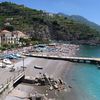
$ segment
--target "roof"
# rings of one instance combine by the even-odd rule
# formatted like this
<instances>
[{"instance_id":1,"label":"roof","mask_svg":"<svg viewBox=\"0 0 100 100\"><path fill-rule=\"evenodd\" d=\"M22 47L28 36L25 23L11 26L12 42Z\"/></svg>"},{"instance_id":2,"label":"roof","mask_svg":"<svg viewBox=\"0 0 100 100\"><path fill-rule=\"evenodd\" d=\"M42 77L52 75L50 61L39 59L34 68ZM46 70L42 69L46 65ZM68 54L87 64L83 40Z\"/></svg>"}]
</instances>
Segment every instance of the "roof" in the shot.
<instances>
[{"instance_id":1,"label":"roof","mask_svg":"<svg viewBox=\"0 0 100 100\"><path fill-rule=\"evenodd\" d=\"M17 34L15 33L20 34L25 34L23 32L19 31L13 31L14 34Z\"/></svg>"},{"instance_id":2,"label":"roof","mask_svg":"<svg viewBox=\"0 0 100 100\"><path fill-rule=\"evenodd\" d=\"M22 33L24 32L18 31L13 31L13 34L17 34L23 37L27 36L25 35L27 34Z\"/></svg>"},{"instance_id":3,"label":"roof","mask_svg":"<svg viewBox=\"0 0 100 100\"><path fill-rule=\"evenodd\" d=\"M4 34L11 33L10 31L6 30L2 30L0 33L0 34Z\"/></svg>"},{"instance_id":4,"label":"roof","mask_svg":"<svg viewBox=\"0 0 100 100\"><path fill-rule=\"evenodd\" d=\"M0 31L4 33L10 32L11 31L5 30Z\"/></svg>"}]
</instances>

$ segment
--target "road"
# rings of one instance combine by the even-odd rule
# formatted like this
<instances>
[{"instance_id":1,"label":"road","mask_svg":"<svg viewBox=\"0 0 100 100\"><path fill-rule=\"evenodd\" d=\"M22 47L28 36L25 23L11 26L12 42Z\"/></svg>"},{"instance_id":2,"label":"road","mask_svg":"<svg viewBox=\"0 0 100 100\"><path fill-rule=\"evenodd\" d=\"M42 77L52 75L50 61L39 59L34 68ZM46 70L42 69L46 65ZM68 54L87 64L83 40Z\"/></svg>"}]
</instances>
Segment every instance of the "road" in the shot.
<instances>
[{"instance_id":1,"label":"road","mask_svg":"<svg viewBox=\"0 0 100 100\"><path fill-rule=\"evenodd\" d=\"M12 71L11 73L9 68L0 68L0 85L4 84L9 80L11 79L9 78L15 77L13 76L17 75L18 71L23 69L20 67L23 66L23 59L19 59L21 60L19 61L18 62L14 64L14 68L16 69L13 73ZM28 57L29 58L25 58L24 61L24 65L26 66L30 64L33 59L32 59Z\"/></svg>"}]
</instances>

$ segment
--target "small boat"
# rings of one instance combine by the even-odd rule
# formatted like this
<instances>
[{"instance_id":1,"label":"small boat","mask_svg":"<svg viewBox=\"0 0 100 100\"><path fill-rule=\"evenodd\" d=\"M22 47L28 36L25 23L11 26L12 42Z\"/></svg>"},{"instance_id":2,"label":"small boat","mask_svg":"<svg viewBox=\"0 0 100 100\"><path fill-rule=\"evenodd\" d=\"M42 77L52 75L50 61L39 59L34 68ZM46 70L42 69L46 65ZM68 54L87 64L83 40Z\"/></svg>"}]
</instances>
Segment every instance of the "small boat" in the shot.
<instances>
[{"instance_id":1,"label":"small boat","mask_svg":"<svg viewBox=\"0 0 100 100\"><path fill-rule=\"evenodd\" d=\"M6 64L6 67L9 68L13 68L15 66L12 64Z\"/></svg>"},{"instance_id":2,"label":"small boat","mask_svg":"<svg viewBox=\"0 0 100 100\"><path fill-rule=\"evenodd\" d=\"M55 89L58 89L58 85L56 84L54 85L53 85Z\"/></svg>"},{"instance_id":3,"label":"small boat","mask_svg":"<svg viewBox=\"0 0 100 100\"><path fill-rule=\"evenodd\" d=\"M2 62L0 62L0 66L1 68L5 68L7 66Z\"/></svg>"},{"instance_id":4,"label":"small boat","mask_svg":"<svg viewBox=\"0 0 100 100\"><path fill-rule=\"evenodd\" d=\"M34 66L35 69L44 69L42 67Z\"/></svg>"},{"instance_id":5,"label":"small boat","mask_svg":"<svg viewBox=\"0 0 100 100\"><path fill-rule=\"evenodd\" d=\"M12 62L8 59L3 59L3 61L2 62L6 64L12 64Z\"/></svg>"},{"instance_id":6,"label":"small boat","mask_svg":"<svg viewBox=\"0 0 100 100\"><path fill-rule=\"evenodd\" d=\"M11 54L10 55L6 55L6 58L11 59L17 59L17 57Z\"/></svg>"},{"instance_id":7,"label":"small boat","mask_svg":"<svg viewBox=\"0 0 100 100\"><path fill-rule=\"evenodd\" d=\"M100 69L100 66L98 66L98 69Z\"/></svg>"},{"instance_id":8,"label":"small boat","mask_svg":"<svg viewBox=\"0 0 100 100\"><path fill-rule=\"evenodd\" d=\"M15 70L16 69L12 68L11 67L10 72L14 72Z\"/></svg>"},{"instance_id":9,"label":"small boat","mask_svg":"<svg viewBox=\"0 0 100 100\"><path fill-rule=\"evenodd\" d=\"M4 64L0 62L0 67L4 66L2 65Z\"/></svg>"},{"instance_id":10,"label":"small boat","mask_svg":"<svg viewBox=\"0 0 100 100\"><path fill-rule=\"evenodd\" d=\"M13 53L15 54L11 54L16 57L21 58L21 55L18 53Z\"/></svg>"}]
</instances>

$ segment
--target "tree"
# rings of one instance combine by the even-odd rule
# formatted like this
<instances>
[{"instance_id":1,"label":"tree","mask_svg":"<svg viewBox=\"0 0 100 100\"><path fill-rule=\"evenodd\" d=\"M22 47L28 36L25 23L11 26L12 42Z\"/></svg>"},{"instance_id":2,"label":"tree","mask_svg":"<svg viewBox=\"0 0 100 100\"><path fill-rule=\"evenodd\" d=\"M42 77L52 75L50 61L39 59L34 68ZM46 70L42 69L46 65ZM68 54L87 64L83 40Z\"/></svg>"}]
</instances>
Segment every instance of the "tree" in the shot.
<instances>
[{"instance_id":1,"label":"tree","mask_svg":"<svg viewBox=\"0 0 100 100\"><path fill-rule=\"evenodd\" d=\"M26 45L30 45L31 43L31 39L29 37L28 39L24 38L20 38L19 42L23 45L22 46Z\"/></svg>"},{"instance_id":2,"label":"tree","mask_svg":"<svg viewBox=\"0 0 100 100\"><path fill-rule=\"evenodd\" d=\"M14 26L12 25L5 25L4 28L6 30L11 31L11 32L15 30Z\"/></svg>"}]
</instances>

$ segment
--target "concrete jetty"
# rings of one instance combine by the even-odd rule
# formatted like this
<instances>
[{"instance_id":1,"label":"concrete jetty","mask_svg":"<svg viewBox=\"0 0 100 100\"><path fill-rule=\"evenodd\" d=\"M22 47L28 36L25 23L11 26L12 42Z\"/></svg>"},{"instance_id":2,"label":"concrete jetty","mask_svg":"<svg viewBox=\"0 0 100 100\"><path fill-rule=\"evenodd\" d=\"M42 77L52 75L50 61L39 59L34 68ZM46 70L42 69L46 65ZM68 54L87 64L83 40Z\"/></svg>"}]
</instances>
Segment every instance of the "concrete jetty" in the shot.
<instances>
[{"instance_id":1,"label":"concrete jetty","mask_svg":"<svg viewBox=\"0 0 100 100\"><path fill-rule=\"evenodd\" d=\"M40 54L26 54L26 56L34 57L39 58L50 59L57 60L61 60L74 62L83 63L87 63L96 64L100 64L100 58L96 58L82 57L72 57L58 56L53 56Z\"/></svg>"}]
</instances>

